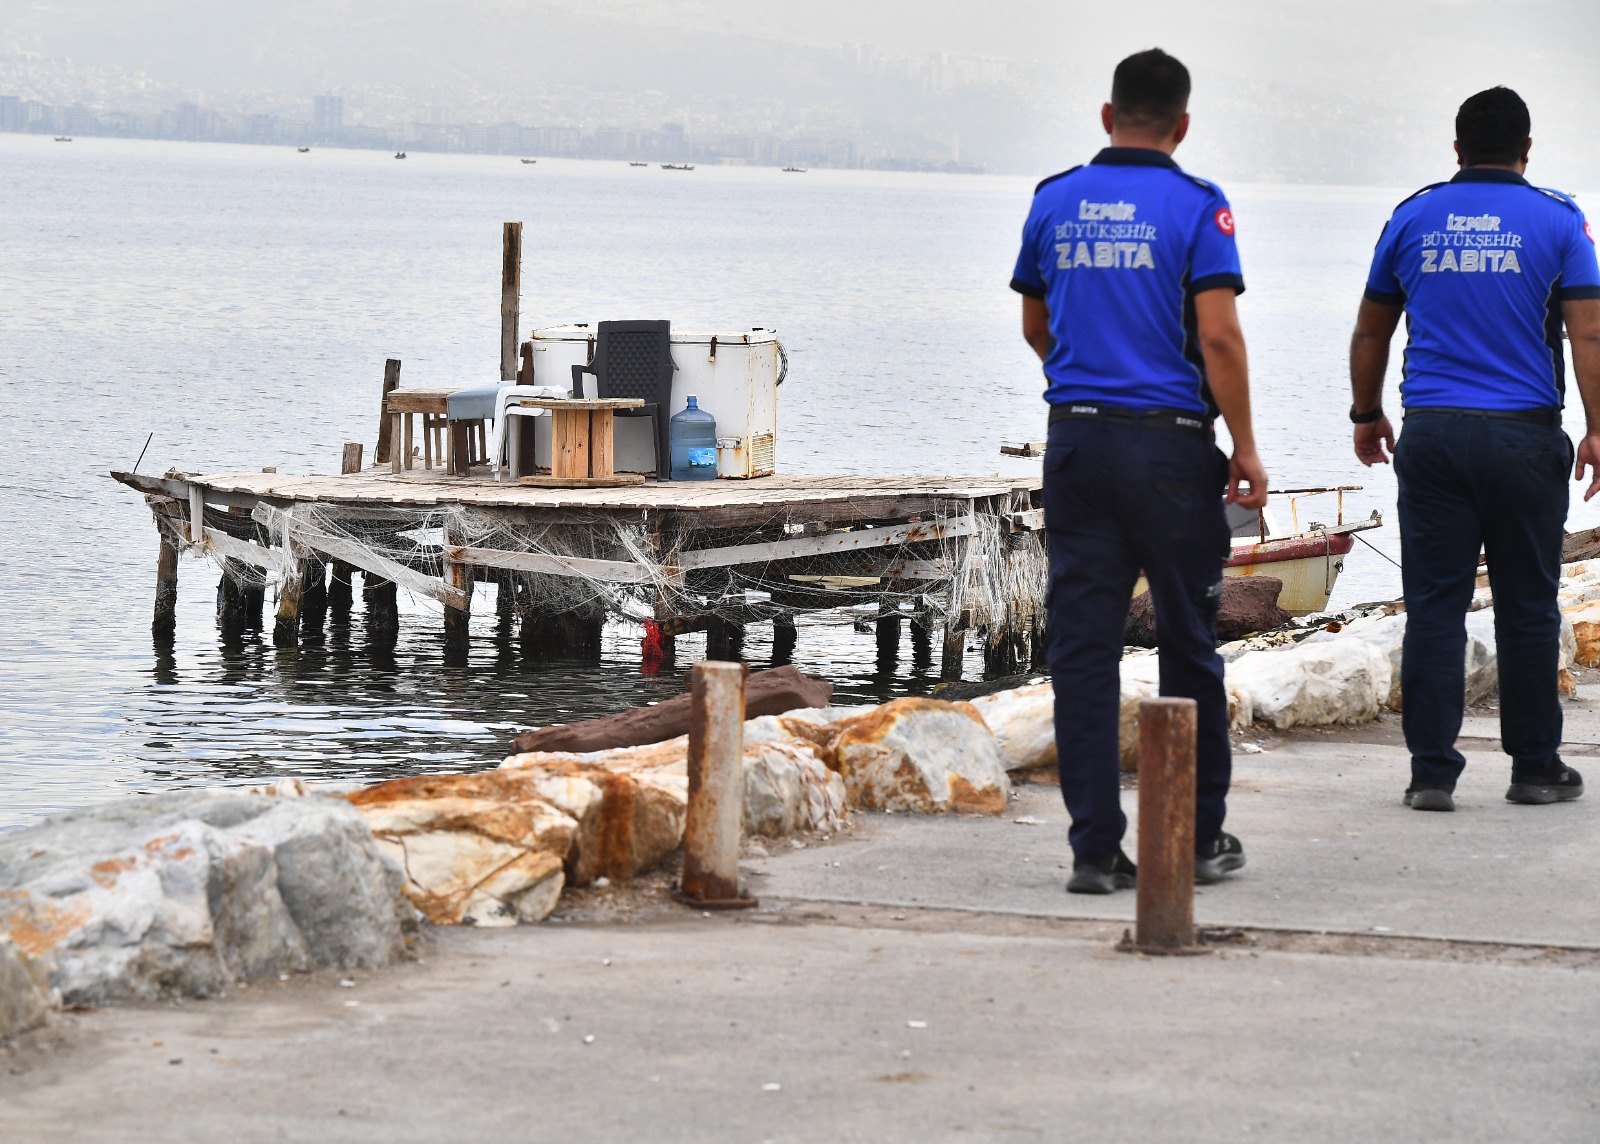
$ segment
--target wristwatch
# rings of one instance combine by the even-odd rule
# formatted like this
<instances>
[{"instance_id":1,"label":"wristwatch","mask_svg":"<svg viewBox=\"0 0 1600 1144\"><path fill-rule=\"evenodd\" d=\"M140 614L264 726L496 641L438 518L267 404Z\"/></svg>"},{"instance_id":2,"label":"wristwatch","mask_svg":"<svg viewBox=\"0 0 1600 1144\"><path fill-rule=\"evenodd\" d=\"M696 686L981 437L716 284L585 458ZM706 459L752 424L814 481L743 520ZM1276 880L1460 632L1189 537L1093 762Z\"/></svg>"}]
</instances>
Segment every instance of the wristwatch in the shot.
<instances>
[{"instance_id":1,"label":"wristwatch","mask_svg":"<svg viewBox=\"0 0 1600 1144\"><path fill-rule=\"evenodd\" d=\"M1375 422L1383 418L1384 414L1381 404L1366 412L1358 412L1356 407L1353 403L1349 412L1349 420L1355 424L1366 424Z\"/></svg>"}]
</instances>

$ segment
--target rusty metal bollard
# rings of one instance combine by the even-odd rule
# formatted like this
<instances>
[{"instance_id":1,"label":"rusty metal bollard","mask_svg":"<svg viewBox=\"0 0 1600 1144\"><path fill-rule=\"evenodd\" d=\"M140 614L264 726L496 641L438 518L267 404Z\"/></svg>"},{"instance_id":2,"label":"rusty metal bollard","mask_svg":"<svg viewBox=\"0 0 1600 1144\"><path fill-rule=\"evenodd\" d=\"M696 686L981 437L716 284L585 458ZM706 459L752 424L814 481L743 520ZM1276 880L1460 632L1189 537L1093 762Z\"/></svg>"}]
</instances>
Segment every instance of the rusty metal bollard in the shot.
<instances>
[{"instance_id":1,"label":"rusty metal bollard","mask_svg":"<svg viewBox=\"0 0 1600 1144\"><path fill-rule=\"evenodd\" d=\"M1197 704L1190 698L1165 697L1142 700L1139 710L1140 744L1138 869L1134 947L1141 952L1190 953L1197 949L1193 914L1195 842Z\"/></svg>"},{"instance_id":2,"label":"rusty metal bollard","mask_svg":"<svg viewBox=\"0 0 1600 1144\"><path fill-rule=\"evenodd\" d=\"M743 803L743 729L747 664L704 660L692 668L691 713L688 748L688 799L685 829L682 881L677 896L683 903L701 908L747 908L757 904L756 899L741 896L739 888L739 856Z\"/></svg>"}]
</instances>

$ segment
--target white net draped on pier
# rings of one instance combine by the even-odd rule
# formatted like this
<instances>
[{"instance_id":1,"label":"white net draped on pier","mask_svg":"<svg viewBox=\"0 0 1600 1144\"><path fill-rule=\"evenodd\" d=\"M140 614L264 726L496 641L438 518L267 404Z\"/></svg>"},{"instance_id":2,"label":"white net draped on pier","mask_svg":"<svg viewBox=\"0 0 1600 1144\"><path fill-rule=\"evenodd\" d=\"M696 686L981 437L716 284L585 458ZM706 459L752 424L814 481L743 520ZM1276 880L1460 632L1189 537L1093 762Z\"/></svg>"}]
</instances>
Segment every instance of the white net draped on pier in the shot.
<instances>
[{"instance_id":1,"label":"white net draped on pier","mask_svg":"<svg viewBox=\"0 0 1600 1144\"><path fill-rule=\"evenodd\" d=\"M678 570L679 557L698 550L768 544L798 535L777 515L756 526L653 533L643 517L632 521L615 514L571 512L556 523L537 523L511 513L456 504L424 508L302 502L287 510L259 510L249 526L229 521L230 534L253 531L256 544L270 546L270 567L265 568L207 549L242 586L286 579L298 555L344 561L426 598L428 584L443 582L448 554L468 553L477 581L490 580L514 592L517 606L545 614L611 615L633 619L715 616L741 625L804 612L848 623L893 611L937 626L955 620L960 627L1022 633L1042 627L1047 564L1041 532L1009 533L997 512L974 511L970 502L953 503L950 514L924 521L940 538L776 560ZM494 566L502 554L533 558L540 567L559 565L560 573Z\"/></svg>"}]
</instances>

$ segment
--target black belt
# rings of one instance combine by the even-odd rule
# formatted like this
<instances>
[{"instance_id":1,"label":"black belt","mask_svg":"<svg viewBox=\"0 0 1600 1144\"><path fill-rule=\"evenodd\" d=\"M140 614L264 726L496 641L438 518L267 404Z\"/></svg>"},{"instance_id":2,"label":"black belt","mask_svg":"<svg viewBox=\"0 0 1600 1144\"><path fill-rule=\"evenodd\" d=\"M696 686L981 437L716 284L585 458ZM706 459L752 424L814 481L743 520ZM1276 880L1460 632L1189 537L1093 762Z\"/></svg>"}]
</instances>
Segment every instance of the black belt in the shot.
<instances>
[{"instance_id":1,"label":"black belt","mask_svg":"<svg viewBox=\"0 0 1600 1144\"><path fill-rule=\"evenodd\" d=\"M1406 408L1405 417L1421 414L1447 414L1473 416L1515 421L1553 427L1561 427L1561 412L1558 408L1548 407L1520 410L1498 410L1452 407L1423 407L1419 408Z\"/></svg>"},{"instance_id":2,"label":"black belt","mask_svg":"<svg viewBox=\"0 0 1600 1144\"><path fill-rule=\"evenodd\" d=\"M1212 418L1186 411L1166 409L1138 409L1116 406L1106 406L1084 403L1051 404L1048 422L1051 426L1062 420L1084 419L1103 420L1125 424L1173 429L1209 436L1213 435Z\"/></svg>"}]
</instances>

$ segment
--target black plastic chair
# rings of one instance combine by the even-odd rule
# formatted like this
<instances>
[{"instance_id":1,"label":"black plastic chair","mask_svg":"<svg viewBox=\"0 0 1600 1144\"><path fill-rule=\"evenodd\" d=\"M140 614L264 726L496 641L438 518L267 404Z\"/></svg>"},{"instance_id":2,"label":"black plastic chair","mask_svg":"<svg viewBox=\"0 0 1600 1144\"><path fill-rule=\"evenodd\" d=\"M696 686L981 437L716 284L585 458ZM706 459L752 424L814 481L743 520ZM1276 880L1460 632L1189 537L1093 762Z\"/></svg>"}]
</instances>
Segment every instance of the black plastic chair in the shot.
<instances>
[{"instance_id":1,"label":"black plastic chair","mask_svg":"<svg viewBox=\"0 0 1600 1144\"><path fill-rule=\"evenodd\" d=\"M596 377L598 398L637 398L647 403L638 409L616 410L616 416L650 416L654 418L658 480L670 480L670 451L669 422L674 365L670 352L670 321L600 321L592 363L571 366L573 398L583 398L582 374L588 373Z\"/></svg>"}]
</instances>

